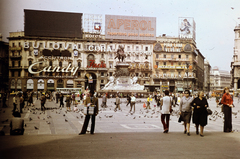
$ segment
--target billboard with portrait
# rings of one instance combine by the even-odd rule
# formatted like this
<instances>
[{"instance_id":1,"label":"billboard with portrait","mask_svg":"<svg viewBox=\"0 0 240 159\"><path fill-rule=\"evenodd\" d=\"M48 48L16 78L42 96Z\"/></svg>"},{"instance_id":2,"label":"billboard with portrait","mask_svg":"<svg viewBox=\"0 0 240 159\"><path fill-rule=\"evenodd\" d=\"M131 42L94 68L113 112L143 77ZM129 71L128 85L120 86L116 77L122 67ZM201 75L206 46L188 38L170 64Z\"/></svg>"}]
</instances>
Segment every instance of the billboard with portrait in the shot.
<instances>
[{"instance_id":1,"label":"billboard with portrait","mask_svg":"<svg viewBox=\"0 0 240 159\"><path fill-rule=\"evenodd\" d=\"M195 18L189 17L179 17L178 21L179 19L178 24L179 24L178 27L179 38L184 39L191 39L196 40L196 35L195 31L196 29L196 25L194 19Z\"/></svg>"}]
</instances>

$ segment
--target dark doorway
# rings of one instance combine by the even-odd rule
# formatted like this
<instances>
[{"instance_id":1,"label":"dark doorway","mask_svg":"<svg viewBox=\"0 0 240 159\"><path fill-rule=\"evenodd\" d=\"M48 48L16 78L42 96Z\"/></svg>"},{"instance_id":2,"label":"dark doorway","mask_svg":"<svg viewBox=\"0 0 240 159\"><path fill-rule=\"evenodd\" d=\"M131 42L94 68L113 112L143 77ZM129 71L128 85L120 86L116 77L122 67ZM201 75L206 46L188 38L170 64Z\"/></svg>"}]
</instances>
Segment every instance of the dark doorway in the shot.
<instances>
[{"instance_id":1,"label":"dark doorway","mask_svg":"<svg viewBox=\"0 0 240 159\"><path fill-rule=\"evenodd\" d=\"M97 79L95 74L93 73L87 73L85 76L85 90L87 90L87 87L89 91L90 89L90 92L94 92L96 89Z\"/></svg>"},{"instance_id":2,"label":"dark doorway","mask_svg":"<svg viewBox=\"0 0 240 159\"><path fill-rule=\"evenodd\" d=\"M240 89L240 80L239 78L238 83L237 89Z\"/></svg>"}]
</instances>

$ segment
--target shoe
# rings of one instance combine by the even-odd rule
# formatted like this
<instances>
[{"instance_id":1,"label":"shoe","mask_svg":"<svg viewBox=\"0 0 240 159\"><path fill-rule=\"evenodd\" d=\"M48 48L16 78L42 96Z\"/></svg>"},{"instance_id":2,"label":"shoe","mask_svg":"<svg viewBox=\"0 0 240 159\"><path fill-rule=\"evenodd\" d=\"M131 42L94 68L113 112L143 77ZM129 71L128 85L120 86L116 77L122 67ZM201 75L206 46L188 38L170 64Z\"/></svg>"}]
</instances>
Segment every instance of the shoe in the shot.
<instances>
[{"instance_id":1,"label":"shoe","mask_svg":"<svg viewBox=\"0 0 240 159\"><path fill-rule=\"evenodd\" d=\"M204 137L204 135L200 134L201 137Z\"/></svg>"},{"instance_id":2,"label":"shoe","mask_svg":"<svg viewBox=\"0 0 240 159\"><path fill-rule=\"evenodd\" d=\"M185 130L184 133L185 135L187 132L187 130Z\"/></svg>"},{"instance_id":3,"label":"shoe","mask_svg":"<svg viewBox=\"0 0 240 159\"><path fill-rule=\"evenodd\" d=\"M190 132L188 132L187 135L190 136Z\"/></svg>"},{"instance_id":4,"label":"shoe","mask_svg":"<svg viewBox=\"0 0 240 159\"><path fill-rule=\"evenodd\" d=\"M196 134L199 135L199 133L200 132L196 131Z\"/></svg>"},{"instance_id":5,"label":"shoe","mask_svg":"<svg viewBox=\"0 0 240 159\"><path fill-rule=\"evenodd\" d=\"M80 133L77 135L84 135L86 133Z\"/></svg>"}]
</instances>

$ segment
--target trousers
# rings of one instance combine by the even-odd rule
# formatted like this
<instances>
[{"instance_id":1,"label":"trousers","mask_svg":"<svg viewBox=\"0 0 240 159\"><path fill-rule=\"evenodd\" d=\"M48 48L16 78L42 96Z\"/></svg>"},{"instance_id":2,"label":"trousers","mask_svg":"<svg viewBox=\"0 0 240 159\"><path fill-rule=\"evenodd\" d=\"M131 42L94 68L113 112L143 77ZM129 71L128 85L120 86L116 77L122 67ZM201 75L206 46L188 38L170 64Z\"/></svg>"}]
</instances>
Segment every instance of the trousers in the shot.
<instances>
[{"instance_id":1,"label":"trousers","mask_svg":"<svg viewBox=\"0 0 240 159\"><path fill-rule=\"evenodd\" d=\"M91 116L91 128L90 133L93 134L94 133L95 125L95 115L86 115L85 118L83 126L81 132L81 134L86 134L87 129L90 118Z\"/></svg>"}]
</instances>

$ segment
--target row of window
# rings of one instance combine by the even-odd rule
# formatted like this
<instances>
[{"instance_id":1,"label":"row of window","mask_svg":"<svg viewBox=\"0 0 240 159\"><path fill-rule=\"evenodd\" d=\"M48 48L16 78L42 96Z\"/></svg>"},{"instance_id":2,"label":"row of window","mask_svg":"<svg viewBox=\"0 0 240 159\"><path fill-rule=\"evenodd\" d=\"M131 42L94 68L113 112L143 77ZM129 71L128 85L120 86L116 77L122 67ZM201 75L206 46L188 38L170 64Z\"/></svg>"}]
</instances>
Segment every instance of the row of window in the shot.
<instances>
[{"instance_id":1,"label":"row of window","mask_svg":"<svg viewBox=\"0 0 240 159\"><path fill-rule=\"evenodd\" d=\"M160 58L160 54L156 54L156 57L157 59ZM178 57L180 60L183 56L182 55L178 55ZM165 54L163 54L163 58L167 58L167 55ZM186 55L186 59L190 58L189 57L189 55ZM172 53L171 58L174 58L174 54L173 55Z\"/></svg>"},{"instance_id":2,"label":"row of window","mask_svg":"<svg viewBox=\"0 0 240 159\"><path fill-rule=\"evenodd\" d=\"M162 65L166 66L167 64L172 66L177 63L175 62L156 62L157 67L158 66L162 63ZM185 62L181 63L183 62L179 62L176 64L180 65L178 66L185 65Z\"/></svg>"}]
</instances>

